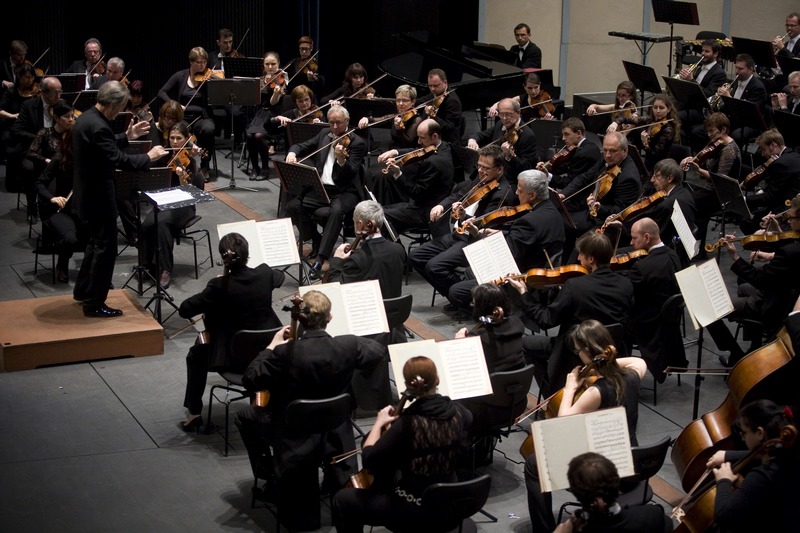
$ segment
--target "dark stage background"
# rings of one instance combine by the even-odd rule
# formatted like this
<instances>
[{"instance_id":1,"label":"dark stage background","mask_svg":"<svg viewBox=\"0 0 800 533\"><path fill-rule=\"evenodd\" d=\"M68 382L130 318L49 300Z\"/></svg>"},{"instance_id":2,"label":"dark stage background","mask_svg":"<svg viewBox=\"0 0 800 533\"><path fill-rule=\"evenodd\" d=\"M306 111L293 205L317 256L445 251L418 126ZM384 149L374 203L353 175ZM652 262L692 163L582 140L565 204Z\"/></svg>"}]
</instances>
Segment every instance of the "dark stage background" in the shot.
<instances>
[{"instance_id":1,"label":"dark stage background","mask_svg":"<svg viewBox=\"0 0 800 533\"><path fill-rule=\"evenodd\" d=\"M83 44L87 38L96 37L102 44L106 59L119 55L126 63L126 71L132 70L129 79L141 79L145 85L145 97L150 100L173 72L188 67L188 53L193 46L203 46L212 56L215 48L216 30L226 26L234 31L234 46L247 56L260 57L270 49L280 53L282 66L297 55L297 41L301 35L308 34L314 38L321 72L327 79L326 92L330 92L340 85L347 65L358 61L367 68L370 80L380 75L377 66L383 59L414 49L392 36L399 32L426 30L440 35L445 42L469 43L477 39L478 0L353 0L343 3L303 0L295 2L270 2L259 0L188 1L184 0L144 0L115 4L100 2L30 0L17 7L26 15L19 17L3 17L0 23L5 47L13 39L21 39L28 44L28 59L33 62L49 47L49 51L36 66L58 75L75 60L83 58ZM375 86L381 96L392 96L398 81L387 78ZM454 24L456 19L473 21L466 24ZM249 32L240 47L237 46L249 27Z\"/></svg>"}]
</instances>

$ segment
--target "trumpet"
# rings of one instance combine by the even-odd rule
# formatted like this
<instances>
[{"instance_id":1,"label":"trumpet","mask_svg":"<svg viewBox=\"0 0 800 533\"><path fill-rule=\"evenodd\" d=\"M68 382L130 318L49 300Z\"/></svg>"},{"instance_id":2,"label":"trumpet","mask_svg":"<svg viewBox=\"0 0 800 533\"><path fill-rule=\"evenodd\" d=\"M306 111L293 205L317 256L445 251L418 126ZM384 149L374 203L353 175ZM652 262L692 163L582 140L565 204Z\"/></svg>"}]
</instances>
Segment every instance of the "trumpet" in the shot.
<instances>
[{"instance_id":1,"label":"trumpet","mask_svg":"<svg viewBox=\"0 0 800 533\"><path fill-rule=\"evenodd\" d=\"M690 74L691 73L702 63L703 59L702 57L700 60L690 66L687 70ZM681 78L680 73L680 71L673 76L674 79L679 79Z\"/></svg>"},{"instance_id":2,"label":"trumpet","mask_svg":"<svg viewBox=\"0 0 800 533\"><path fill-rule=\"evenodd\" d=\"M789 42L790 39L787 39L789 35L789 32L788 32L780 38L781 42L785 45ZM777 47L773 47L776 48L777 50Z\"/></svg>"}]
</instances>

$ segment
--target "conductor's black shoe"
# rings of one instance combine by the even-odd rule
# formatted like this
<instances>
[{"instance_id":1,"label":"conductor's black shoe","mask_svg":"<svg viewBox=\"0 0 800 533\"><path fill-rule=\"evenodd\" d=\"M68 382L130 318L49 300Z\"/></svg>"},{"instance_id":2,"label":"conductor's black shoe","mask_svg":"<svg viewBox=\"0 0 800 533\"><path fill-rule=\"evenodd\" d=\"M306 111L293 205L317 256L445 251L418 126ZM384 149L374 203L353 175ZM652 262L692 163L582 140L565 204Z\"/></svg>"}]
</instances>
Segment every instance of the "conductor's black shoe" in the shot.
<instances>
[{"instance_id":1,"label":"conductor's black shoe","mask_svg":"<svg viewBox=\"0 0 800 533\"><path fill-rule=\"evenodd\" d=\"M310 268L308 274L309 279L313 280L317 280L321 279L323 274L322 271L322 264L318 259Z\"/></svg>"},{"instance_id":2,"label":"conductor's black shoe","mask_svg":"<svg viewBox=\"0 0 800 533\"><path fill-rule=\"evenodd\" d=\"M263 169L265 170L260 170L256 175L250 178L250 180L255 181L263 181L268 179L269 175L269 169Z\"/></svg>"},{"instance_id":3,"label":"conductor's black shoe","mask_svg":"<svg viewBox=\"0 0 800 533\"><path fill-rule=\"evenodd\" d=\"M83 310L84 316L89 317L109 318L114 317L118 317L123 315L123 311L118 309L110 308L104 304L98 307L92 307L84 306Z\"/></svg>"}]
</instances>

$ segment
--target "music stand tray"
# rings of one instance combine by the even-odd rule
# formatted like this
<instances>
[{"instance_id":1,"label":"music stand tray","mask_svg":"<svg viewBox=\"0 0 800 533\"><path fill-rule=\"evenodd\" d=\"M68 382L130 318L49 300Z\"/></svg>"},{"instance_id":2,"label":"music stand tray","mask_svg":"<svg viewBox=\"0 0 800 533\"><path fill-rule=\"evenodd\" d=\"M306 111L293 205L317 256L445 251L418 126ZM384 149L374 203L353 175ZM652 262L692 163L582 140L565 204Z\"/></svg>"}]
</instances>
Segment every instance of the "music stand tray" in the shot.
<instances>
[{"instance_id":1,"label":"music stand tray","mask_svg":"<svg viewBox=\"0 0 800 533\"><path fill-rule=\"evenodd\" d=\"M649 66L623 60L622 62L628 78L640 91L642 97L640 101L644 102L644 92L647 91L654 95L662 92L658 77L654 69Z\"/></svg>"},{"instance_id":2,"label":"music stand tray","mask_svg":"<svg viewBox=\"0 0 800 533\"><path fill-rule=\"evenodd\" d=\"M91 107L94 106L97 100L97 96L98 90L85 90L77 92L62 93L61 98L68 103L75 109L81 112L85 111Z\"/></svg>"},{"instance_id":3,"label":"music stand tray","mask_svg":"<svg viewBox=\"0 0 800 533\"><path fill-rule=\"evenodd\" d=\"M226 79L233 78L252 78L259 79L263 77L263 59L258 57L226 57L222 59Z\"/></svg>"},{"instance_id":4,"label":"music stand tray","mask_svg":"<svg viewBox=\"0 0 800 533\"><path fill-rule=\"evenodd\" d=\"M273 160L283 189L287 193L296 196L300 203L300 212L303 213L303 206L305 198L311 198L325 204L330 204L330 200L316 168L297 163L287 163L283 161ZM304 279L309 282L306 270L307 265L305 261L300 261L298 283L302 284ZM303 258L302 249L304 238L302 231L302 223L297 228L299 233L298 246L299 256Z\"/></svg>"},{"instance_id":5,"label":"music stand tray","mask_svg":"<svg viewBox=\"0 0 800 533\"><path fill-rule=\"evenodd\" d=\"M753 218L746 201L744 193L741 189L739 181L725 175L711 172L710 176L721 207L726 212L733 212L748 220Z\"/></svg>"},{"instance_id":6,"label":"music stand tray","mask_svg":"<svg viewBox=\"0 0 800 533\"><path fill-rule=\"evenodd\" d=\"M322 131L327 129L331 126L326 122L317 123L291 122L287 124L287 136L288 146L290 146L304 142L317 136Z\"/></svg>"},{"instance_id":7,"label":"music stand tray","mask_svg":"<svg viewBox=\"0 0 800 533\"><path fill-rule=\"evenodd\" d=\"M795 147L800 146L800 116L786 111L777 110L773 113L773 117L776 129L783 135L786 146Z\"/></svg>"},{"instance_id":8,"label":"music stand tray","mask_svg":"<svg viewBox=\"0 0 800 533\"><path fill-rule=\"evenodd\" d=\"M710 109L708 100L699 84L695 81L690 81L672 77L662 76L671 95L680 109L688 110L689 109Z\"/></svg>"}]
</instances>

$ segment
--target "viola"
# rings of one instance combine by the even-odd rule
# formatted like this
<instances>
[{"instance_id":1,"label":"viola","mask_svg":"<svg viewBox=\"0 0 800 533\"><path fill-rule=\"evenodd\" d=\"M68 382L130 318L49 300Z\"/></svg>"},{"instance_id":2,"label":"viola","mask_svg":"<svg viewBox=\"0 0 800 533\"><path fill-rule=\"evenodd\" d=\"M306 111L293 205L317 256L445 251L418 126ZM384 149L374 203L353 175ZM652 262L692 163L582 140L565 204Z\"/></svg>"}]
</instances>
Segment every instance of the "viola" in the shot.
<instances>
[{"instance_id":1,"label":"viola","mask_svg":"<svg viewBox=\"0 0 800 533\"><path fill-rule=\"evenodd\" d=\"M544 163L544 167L546 171L549 171L553 166L560 165L568 161L572 156L575 152L577 145L573 145L571 146L566 146L559 151L554 154L548 161Z\"/></svg>"},{"instance_id":2,"label":"viola","mask_svg":"<svg viewBox=\"0 0 800 533\"><path fill-rule=\"evenodd\" d=\"M414 109L407 111L401 115L397 115L400 120L395 122L395 128L398 130L404 130L406 127L406 123L417 115L417 110L415 107Z\"/></svg>"},{"instance_id":3,"label":"viola","mask_svg":"<svg viewBox=\"0 0 800 533\"><path fill-rule=\"evenodd\" d=\"M699 167L724 147L726 144L724 139L720 138L712 142L702 149L693 157L691 162L696 163ZM688 164L683 167L684 172L689 170L689 166Z\"/></svg>"},{"instance_id":4,"label":"viola","mask_svg":"<svg viewBox=\"0 0 800 533\"><path fill-rule=\"evenodd\" d=\"M338 140L337 144L341 146L343 155L345 158L349 157L349 146L352 140L351 135L353 134L347 133Z\"/></svg>"},{"instance_id":5,"label":"viola","mask_svg":"<svg viewBox=\"0 0 800 533\"><path fill-rule=\"evenodd\" d=\"M429 146L416 149L395 158L394 159L394 163L398 166L402 166L416 159L423 158L429 155L437 152L437 147L433 145L429 145ZM388 174L389 169L388 165L380 170L384 174Z\"/></svg>"},{"instance_id":6,"label":"viola","mask_svg":"<svg viewBox=\"0 0 800 533\"><path fill-rule=\"evenodd\" d=\"M583 275L588 275L590 271L581 265L573 264L549 269L545 268L537 268L531 269L523 274L507 276L496 280L495 283L501 284L511 279L525 280L526 286L530 289L541 289L561 285L571 278Z\"/></svg>"},{"instance_id":7,"label":"viola","mask_svg":"<svg viewBox=\"0 0 800 533\"><path fill-rule=\"evenodd\" d=\"M779 155L772 155L769 159L762 164L747 175L742 182L741 187L743 189L747 187L756 185L764 176L765 171L769 168L770 165L780 157Z\"/></svg>"},{"instance_id":8,"label":"viola","mask_svg":"<svg viewBox=\"0 0 800 533\"><path fill-rule=\"evenodd\" d=\"M548 113L551 114L555 112L555 107L552 103L552 97L545 91L540 91L537 96L528 96L528 107L532 107L539 106L537 111L540 118L544 118Z\"/></svg>"},{"instance_id":9,"label":"viola","mask_svg":"<svg viewBox=\"0 0 800 533\"><path fill-rule=\"evenodd\" d=\"M489 225L501 225L518 217L524 214L532 209L532 205L528 203L515 206L511 206L503 207L472 220L472 224L477 227L489 227ZM462 234L467 230L462 226L456 227L456 232Z\"/></svg>"},{"instance_id":10,"label":"viola","mask_svg":"<svg viewBox=\"0 0 800 533\"><path fill-rule=\"evenodd\" d=\"M608 168L604 174L598 179L595 188L594 198L596 202L603 198L610 190L613 185L613 181L620 173L622 169L619 165L615 165L612 167ZM597 217L597 209L594 205L589 208L589 214L593 217Z\"/></svg>"},{"instance_id":11,"label":"viola","mask_svg":"<svg viewBox=\"0 0 800 533\"><path fill-rule=\"evenodd\" d=\"M788 241L800 239L800 232L794 231L787 231L785 232L777 233L757 234L745 236L728 240L727 242L741 242L743 249L750 251L757 251L777 245L783 244L783 241ZM723 245L723 238L718 241L719 242L706 244L704 248L706 252L710 253L715 251Z\"/></svg>"},{"instance_id":12,"label":"viola","mask_svg":"<svg viewBox=\"0 0 800 533\"><path fill-rule=\"evenodd\" d=\"M667 195L666 191L661 190L632 204L624 209L620 212L609 217L610 219L622 221L634 214L665 198ZM601 227L596 230L599 233L604 233L608 223L608 219Z\"/></svg>"},{"instance_id":13,"label":"viola","mask_svg":"<svg viewBox=\"0 0 800 533\"><path fill-rule=\"evenodd\" d=\"M615 255L610 261L610 269L613 271L621 270L630 267L637 260L648 255L648 251L643 249L638 250L634 250L628 253Z\"/></svg>"},{"instance_id":14,"label":"viola","mask_svg":"<svg viewBox=\"0 0 800 533\"><path fill-rule=\"evenodd\" d=\"M213 70L208 67L207 66L203 72L194 74L192 78L194 82L199 83L203 83L213 78L216 79L223 79L225 76L223 71L217 70Z\"/></svg>"},{"instance_id":15,"label":"viola","mask_svg":"<svg viewBox=\"0 0 800 533\"><path fill-rule=\"evenodd\" d=\"M487 183L481 182L471 189L460 202L460 206L452 210L451 217L454 220L463 220L464 209L480 201L487 194L499 186L499 180L493 180Z\"/></svg>"},{"instance_id":16,"label":"viola","mask_svg":"<svg viewBox=\"0 0 800 533\"><path fill-rule=\"evenodd\" d=\"M716 451L731 449L733 445L733 435L732 426L740 406L760 398L769 398L779 402L783 399L774 397L776 391L789 390L782 381L796 382L796 370L790 365L794 357L794 351L785 329L781 328L775 340L750 353L735 364L731 370L727 380L729 392L720 406L688 424L674 442L671 457L684 491L688 491L705 474L707 461ZM786 368L791 370L788 374Z\"/></svg>"}]
</instances>

